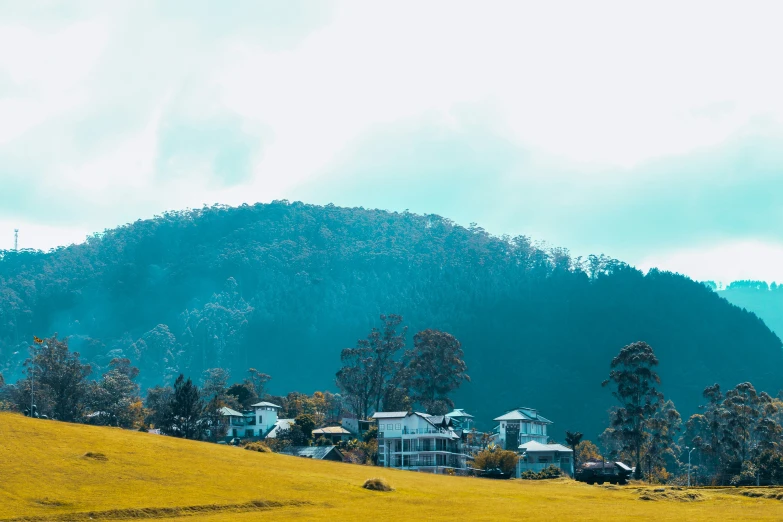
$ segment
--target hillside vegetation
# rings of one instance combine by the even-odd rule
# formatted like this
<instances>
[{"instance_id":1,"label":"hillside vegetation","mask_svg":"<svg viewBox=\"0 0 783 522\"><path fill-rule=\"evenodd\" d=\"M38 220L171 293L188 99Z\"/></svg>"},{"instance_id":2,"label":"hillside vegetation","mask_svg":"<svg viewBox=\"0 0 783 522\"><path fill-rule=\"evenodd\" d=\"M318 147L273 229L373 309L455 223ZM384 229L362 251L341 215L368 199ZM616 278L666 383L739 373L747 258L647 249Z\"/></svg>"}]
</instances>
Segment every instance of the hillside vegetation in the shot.
<instances>
[{"instance_id":1,"label":"hillside vegetation","mask_svg":"<svg viewBox=\"0 0 783 522\"><path fill-rule=\"evenodd\" d=\"M752 312L762 318L769 328L779 336L783 336L783 285L771 284L761 281L736 281L716 293L737 306Z\"/></svg>"},{"instance_id":2,"label":"hillside vegetation","mask_svg":"<svg viewBox=\"0 0 783 522\"><path fill-rule=\"evenodd\" d=\"M224 367L239 375L251 366L271 375L271 393L333 389L341 349L355 345L384 312L401 314L412 333L429 327L451 333L462 342L471 382L460 389L455 401L476 416L480 427L488 427L490 419L515 406L533 406L555 422L555 437L575 428L594 438L603 429L612 398L599 384L608 374L608 363L621 347L641 339L653 346L658 357L664 392L685 416L697 410L703 388L717 382L725 388L747 381L774 394L781 388L782 342L755 315L731 305L708 288L679 275L653 270L646 274L604 255L574 260L565 249L541 247L525 237L494 237L475 225L465 229L440 216L276 202L235 208L217 207L168 214L97 234L85 243L49 252L3 252L0 256L0 368L8 382L21 375L32 335L70 337L69 346L93 365L93 375L101 375L114 357L128 357L139 369L142 386L171 382L181 372L197 379L205 368Z\"/></svg>"},{"instance_id":3,"label":"hillside vegetation","mask_svg":"<svg viewBox=\"0 0 783 522\"><path fill-rule=\"evenodd\" d=\"M166 519L199 521L302 520L365 520L369 519L453 520L456 514L468 520L604 520L608 519L705 520L778 520L783 504L774 497L783 495L781 489L745 490L740 489L687 491L651 487L603 488L562 479L554 481L502 481L442 476L304 459L122 430L33 419L0 412L0 521L61 521ZM362 489L366 479L382 477L395 490L387 493Z\"/></svg>"}]
</instances>

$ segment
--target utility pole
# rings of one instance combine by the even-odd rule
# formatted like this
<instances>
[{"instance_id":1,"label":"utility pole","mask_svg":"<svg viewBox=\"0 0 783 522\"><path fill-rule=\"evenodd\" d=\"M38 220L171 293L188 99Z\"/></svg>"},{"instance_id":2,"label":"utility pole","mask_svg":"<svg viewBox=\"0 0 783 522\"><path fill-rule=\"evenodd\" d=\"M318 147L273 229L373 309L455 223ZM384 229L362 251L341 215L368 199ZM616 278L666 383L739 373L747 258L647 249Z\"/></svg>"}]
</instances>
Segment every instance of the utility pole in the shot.
<instances>
[{"instance_id":1,"label":"utility pole","mask_svg":"<svg viewBox=\"0 0 783 522\"><path fill-rule=\"evenodd\" d=\"M18 235L19 229L14 229L14 251L18 251Z\"/></svg>"},{"instance_id":2,"label":"utility pole","mask_svg":"<svg viewBox=\"0 0 783 522\"><path fill-rule=\"evenodd\" d=\"M35 356L35 352L33 348L31 351L32 354L30 370L31 372L31 401L30 418L34 418L34 407L35 409L34 400L34 372Z\"/></svg>"},{"instance_id":3,"label":"utility pole","mask_svg":"<svg viewBox=\"0 0 783 522\"><path fill-rule=\"evenodd\" d=\"M690 488L691 484L691 453L697 448L688 448L686 445L686 449L690 449L689 453L688 454L688 488Z\"/></svg>"}]
</instances>

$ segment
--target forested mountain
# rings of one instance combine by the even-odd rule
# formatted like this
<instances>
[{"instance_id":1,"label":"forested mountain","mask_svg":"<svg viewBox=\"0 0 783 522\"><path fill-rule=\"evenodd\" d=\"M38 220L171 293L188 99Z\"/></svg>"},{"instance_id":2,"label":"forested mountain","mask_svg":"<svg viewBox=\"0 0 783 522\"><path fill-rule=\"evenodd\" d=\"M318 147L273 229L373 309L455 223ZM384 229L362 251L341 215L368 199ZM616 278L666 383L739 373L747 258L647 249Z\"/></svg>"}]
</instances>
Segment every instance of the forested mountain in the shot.
<instances>
[{"instance_id":1,"label":"forested mountain","mask_svg":"<svg viewBox=\"0 0 783 522\"><path fill-rule=\"evenodd\" d=\"M653 346L659 359L664 392L685 416L697 409L703 387L717 382L727 387L746 381L775 394L782 386L783 353L780 340L754 315L732 305L705 286L679 275L652 270L647 274L605 256L574 260L562 249L541 249L525 237L494 237L477 227L464 228L438 216L282 202L234 208L220 206L168 214L101 233L81 244L46 253L5 251L0 262L0 369L9 381L20 375L32 336L70 336L70 345L102 372L113 357L126 356L140 367L143 386L171 380L180 372L197 377L205 368L228 367L238 378L250 366L272 375L271 392L333 390L341 350L365 335L383 313L400 313L412 332L432 327L452 333L461 341L472 382L461 387L455 402L475 414L481 426L511 407L532 406L554 421L556 438L567 429L583 431L593 437L604 428L613 398L600 384L608 375L610 361L622 346L641 339Z\"/></svg>"},{"instance_id":2,"label":"forested mountain","mask_svg":"<svg viewBox=\"0 0 783 522\"><path fill-rule=\"evenodd\" d=\"M779 336L783 336L783 285L771 284L761 281L736 281L722 289L718 290L718 294L739 307L744 308L756 314Z\"/></svg>"}]
</instances>

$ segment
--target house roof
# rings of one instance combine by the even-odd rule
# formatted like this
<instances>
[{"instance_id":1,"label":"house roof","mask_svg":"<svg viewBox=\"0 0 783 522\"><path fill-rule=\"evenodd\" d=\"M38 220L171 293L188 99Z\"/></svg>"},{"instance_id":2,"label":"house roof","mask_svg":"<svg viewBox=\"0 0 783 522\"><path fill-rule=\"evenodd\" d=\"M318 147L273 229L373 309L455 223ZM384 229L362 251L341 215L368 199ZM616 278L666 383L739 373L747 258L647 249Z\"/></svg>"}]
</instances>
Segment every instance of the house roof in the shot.
<instances>
[{"instance_id":1,"label":"house roof","mask_svg":"<svg viewBox=\"0 0 783 522\"><path fill-rule=\"evenodd\" d=\"M266 436L266 438L276 438L279 430L290 429L291 425L295 423L295 419L278 419L275 424L273 428Z\"/></svg>"},{"instance_id":2,"label":"house roof","mask_svg":"<svg viewBox=\"0 0 783 522\"><path fill-rule=\"evenodd\" d=\"M221 415L226 416L233 416L241 417L245 416L241 413L228 407L221 407L219 411Z\"/></svg>"},{"instance_id":3,"label":"house roof","mask_svg":"<svg viewBox=\"0 0 783 522\"><path fill-rule=\"evenodd\" d=\"M402 418L408 415L408 411L403 411L399 412L377 412L372 415L372 419L393 418Z\"/></svg>"},{"instance_id":4,"label":"house roof","mask_svg":"<svg viewBox=\"0 0 783 522\"><path fill-rule=\"evenodd\" d=\"M452 418L445 416L428 416L423 418L435 426L440 427L447 427L452 426Z\"/></svg>"},{"instance_id":5,"label":"house roof","mask_svg":"<svg viewBox=\"0 0 783 522\"><path fill-rule=\"evenodd\" d=\"M446 414L445 416L449 417L458 418L474 418L473 416L469 414L463 409L454 409L453 411Z\"/></svg>"},{"instance_id":6,"label":"house roof","mask_svg":"<svg viewBox=\"0 0 783 522\"><path fill-rule=\"evenodd\" d=\"M572 449L562 445L558 444L543 444L535 441L531 441L526 443L519 446L519 449L529 452L533 453L538 452L551 452L555 451L560 452L567 452L572 453Z\"/></svg>"},{"instance_id":7,"label":"house roof","mask_svg":"<svg viewBox=\"0 0 783 522\"><path fill-rule=\"evenodd\" d=\"M280 452L284 454L316 459L323 459L332 452L336 452L342 460L342 454L336 446L289 446Z\"/></svg>"},{"instance_id":8,"label":"house roof","mask_svg":"<svg viewBox=\"0 0 783 522\"><path fill-rule=\"evenodd\" d=\"M329 426L331 427L326 427L318 429L313 430L312 433L313 435L318 434L341 434L350 435L351 432L340 426Z\"/></svg>"},{"instance_id":9,"label":"house roof","mask_svg":"<svg viewBox=\"0 0 783 522\"><path fill-rule=\"evenodd\" d=\"M282 408L281 406L268 402L261 402L253 404L252 403L251 407L272 407L280 409Z\"/></svg>"},{"instance_id":10,"label":"house roof","mask_svg":"<svg viewBox=\"0 0 783 522\"><path fill-rule=\"evenodd\" d=\"M527 421L536 421L545 424L551 424L553 422L538 414L537 410L530 408L517 408L519 409L512 410L501 416L494 419L494 421L522 420Z\"/></svg>"}]
</instances>

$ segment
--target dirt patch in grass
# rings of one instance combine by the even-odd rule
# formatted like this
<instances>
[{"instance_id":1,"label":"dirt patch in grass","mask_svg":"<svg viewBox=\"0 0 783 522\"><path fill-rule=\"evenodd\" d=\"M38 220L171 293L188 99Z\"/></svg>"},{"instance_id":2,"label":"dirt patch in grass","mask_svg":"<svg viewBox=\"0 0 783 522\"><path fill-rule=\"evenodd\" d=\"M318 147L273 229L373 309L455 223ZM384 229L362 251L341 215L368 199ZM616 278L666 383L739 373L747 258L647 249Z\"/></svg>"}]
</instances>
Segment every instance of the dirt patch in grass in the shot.
<instances>
[{"instance_id":1,"label":"dirt patch in grass","mask_svg":"<svg viewBox=\"0 0 783 522\"><path fill-rule=\"evenodd\" d=\"M381 478L374 478L366 480L362 487L369 490L385 492L390 492L395 490L387 483L385 479Z\"/></svg>"},{"instance_id":2,"label":"dirt patch in grass","mask_svg":"<svg viewBox=\"0 0 783 522\"><path fill-rule=\"evenodd\" d=\"M83 458L92 460L101 461L108 461L108 457L105 455L101 453L88 452L83 455Z\"/></svg>"},{"instance_id":3,"label":"dirt patch in grass","mask_svg":"<svg viewBox=\"0 0 783 522\"><path fill-rule=\"evenodd\" d=\"M310 506L315 504L305 501L283 501L285 502L258 500L240 504L216 504L189 506L136 508L51 515L36 516L0 519L0 522L78 522L93 520L132 520L169 518L222 513L239 513L268 510L285 507L295 507Z\"/></svg>"},{"instance_id":4,"label":"dirt patch in grass","mask_svg":"<svg viewBox=\"0 0 783 522\"><path fill-rule=\"evenodd\" d=\"M40 506L55 507L63 507L71 505L70 503L53 499L47 498L49 497L45 497L40 499L34 499L31 501L32 503Z\"/></svg>"},{"instance_id":5,"label":"dirt patch in grass","mask_svg":"<svg viewBox=\"0 0 783 522\"><path fill-rule=\"evenodd\" d=\"M660 488L653 489L641 490L639 500L650 501L663 501L686 502L693 502L705 500L702 495L693 491L684 491Z\"/></svg>"},{"instance_id":6,"label":"dirt patch in grass","mask_svg":"<svg viewBox=\"0 0 783 522\"><path fill-rule=\"evenodd\" d=\"M757 489L753 490L741 490L740 493L742 495L751 498L762 498L778 500L783 500L783 490L779 490L765 491L761 489Z\"/></svg>"}]
</instances>

